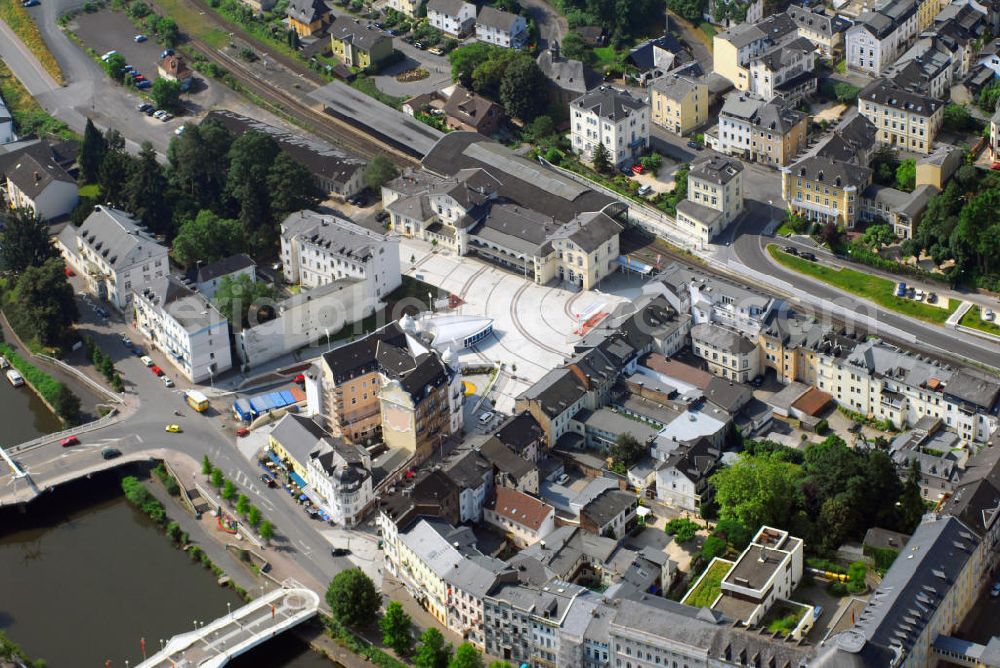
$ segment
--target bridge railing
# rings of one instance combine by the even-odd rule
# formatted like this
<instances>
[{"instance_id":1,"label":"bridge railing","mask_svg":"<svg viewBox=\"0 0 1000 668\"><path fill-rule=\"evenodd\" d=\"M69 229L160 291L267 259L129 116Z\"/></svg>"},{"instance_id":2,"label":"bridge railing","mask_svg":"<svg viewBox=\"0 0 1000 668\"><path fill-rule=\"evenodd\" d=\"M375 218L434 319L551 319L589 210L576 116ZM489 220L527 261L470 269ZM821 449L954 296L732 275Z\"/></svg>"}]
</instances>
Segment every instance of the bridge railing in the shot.
<instances>
[{"instance_id":1,"label":"bridge railing","mask_svg":"<svg viewBox=\"0 0 1000 668\"><path fill-rule=\"evenodd\" d=\"M37 446L56 441L71 435L78 435L91 432L109 425L115 422L119 419L117 408L111 407L111 411L103 417L85 424L77 426L54 433L44 435L28 441L8 447L8 451L15 453L20 453Z\"/></svg>"},{"instance_id":2,"label":"bridge railing","mask_svg":"<svg viewBox=\"0 0 1000 668\"><path fill-rule=\"evenodd\" d=\"M50 363L54 364L68 373L72 374L96 391L115 403L123 403L122 397L98 383L79 370L68 364L58 359L42 353L36 353L34 356L45 360Z\"/></svg>"}]
</instances>

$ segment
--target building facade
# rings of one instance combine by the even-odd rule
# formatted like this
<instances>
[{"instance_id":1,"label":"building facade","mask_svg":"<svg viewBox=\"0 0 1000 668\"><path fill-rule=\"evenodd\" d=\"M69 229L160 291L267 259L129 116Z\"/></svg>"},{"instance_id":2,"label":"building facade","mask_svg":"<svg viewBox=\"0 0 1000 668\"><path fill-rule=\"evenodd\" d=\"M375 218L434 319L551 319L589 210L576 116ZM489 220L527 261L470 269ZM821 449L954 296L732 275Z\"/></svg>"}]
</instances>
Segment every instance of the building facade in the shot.
<instances>
[{"instance_id":1,"label":"building facade","mask_svg":"<svg viewBox=\"0 0 1000 668\"><path fill-rule=\"evenodd\" d=\"M574 100L570 105L571 123L571 140L573 149L587 161L592 161L597 144L603 144L607 151L609 162L616 168L635 162L647 150L649 143L649 105L626 92L606 86L602 86Z\"/></svg>"},{"instance_id":2,"label":"building facade","mask_svg":"<svg viewBox=\"0 0 1000 668\"><path fill-rule=\"evenodd\" d=\"M930 154L934 140L942 125L945 105L939 100L910 92L885 79L879 79L866 86L859 94L858 105L860 113L878 129L877 140L881 144L913 153Z\"/></svg>"},{"instance_id":3,"label":"building facade","mask_svg":"<svg viewBox=\"0 0 1000 668\"><path fill-rule=\"evenodd\" d=\"M651 112L651 121L677 134L686 135L708 121L708 83L703 79L680 74L669 74L654 80L650 88Z\"/></svg>"}]
</instances>

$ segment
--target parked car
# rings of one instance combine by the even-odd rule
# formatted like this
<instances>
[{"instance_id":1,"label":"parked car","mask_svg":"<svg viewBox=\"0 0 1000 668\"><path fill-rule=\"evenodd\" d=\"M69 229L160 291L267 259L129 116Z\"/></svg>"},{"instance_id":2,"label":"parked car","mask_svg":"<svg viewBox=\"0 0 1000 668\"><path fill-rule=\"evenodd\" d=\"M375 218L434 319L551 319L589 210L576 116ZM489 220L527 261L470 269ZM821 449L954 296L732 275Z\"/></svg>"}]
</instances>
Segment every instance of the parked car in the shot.
<instances>
[{"instance_id":1,"label":"parked car","mask_svg":"<svg viewBox=\"0 0 1000 668\"><path fill-rule=\"evenodd\" d=\"M151 372L155 374L154 375L158 376L162 376L164 372L162 370L159 366L154 364L150 367L149 367Z\"/></svg>"},{"instance_id":2,"label":"parked car","mask_svg":"<svg viewBox=\"0 0 1000 668\"><path fill-rule=\"evenodd\" d=\"M490 411L485 411L479 415L478 420L480 424L485 425L489 424L494 418L494 413Z\"/></svg>"},{"instance_id":3,"label":"parked car","mask_svg":"<svg viewBox=\"0 0 1000 668\"><path fill-rule=\"evenodd\" d=\"M930 304L933 304L937 302L937 297L936 293L930 292L929 292L926 297L925 301Z\"/></svg>"},{"instance_id":4,"label":"parked car","mask_svg":"<svg viewBox=\"0 0 1000 668\"><path fill-rule=\"evenodd\" d=\"M798 249L793 246L785 246L783 249L784 252L791 255L798 255Z\"/></svg>"},{"instance_id":5,"label":"parked car","mask_svg":"<svg viewBox=\"0 0 1000 668\"><path fill-rule=\"evenodd\" d=\"M110 460L121 456L121 451L115 448L105 448L101 450L101 456L106 460Z\"/></svg>"},{"instance_id":6,"label":"parked car","mask_svg":"<svg viewBox=\"0 0 1000 668\"><path fill-rule=\"evenodd\" d=\"M132 346L131 351L135 357L140 357L144 356L144 352L141 348L137 346Z\"/></svg>"},{"instance_id":7,"label":"parked car","mask_svg":"<svg viewBox=\"0 0 1000 668\"><path fill-rule=\"evenodd\" d=\"M236 431L237 437L245 437L249 435L250 431L247 427L239 427Z\"/></svg>"},{"instance_id":8,"label":"parked car","mask_svg":"<svg viewBox=\"0 0 1000 668\"><path fill-rule=\"evenodd\" d=\"M137 34L134 38L134 42L139 43L141 43L147 41L147 37L143 34Z\"/></svg>"},{"instance_id":9,"label":"parked car","mask_svg":"<svg viewBox=\"0 0 1000 668\"><path fill-rule=\"evenodd\" d=\"M23 7L28 8L40 5L40 4L39 0L25 0L21 3Z\"/></svg>"},{"instance_id":10,"label":"parked car","mask_svg":"<svg viewBox=\"0 0 1000 668\"><path fill-rule=\"evenodd\" d=\"M904 297L907 293L907 285L903 282L899 282L896 287L895 294L898 297Z\"/></svg>"},{"instance_id":11,"label":"parked car","mask_svg":"<svg viewBox=\"0 0 1000 668\"><path fill-rule=\"evenodd\" d=\"M640 175L644 173L644 168L641 164L637 163L631 166L631 170L635 175Z\"/></svg>"},{"instance_id":12,"label":"parked car","mask_svg":"<svg viewBox=\"0 0 1000 668\"><path fill-rule=\"evenodd\" d=\"M803 252L798 255L803 259L812 262L817 262L817 257L813 253L809 252Z\"/></svg>"},{"instance_id":13,"label":"parked car","mask_svg":"<svg viewBox=\"0 0 1000 668\"><path fill-rule=\"evenodd\" d=\"M115 50L110 50L101 56L101 60L105 62L109 60L111 56L118 54L119 53Z\"/></svg>"},{"instance_id":14,"label":"parked car","mask_svg":"<svg viewBox=\"0 0 1000 668\"><path fill-rule=\"evenodd\" d=\"M170 48L169 48L160 53L160 57L161 59L174 55L174 50Z\"/></svg>"},{"instance_id":15,"label":"parked car","mask_svg":"<svg viewBox=\"0 0 1000 668\"><path fill-rule=\"evenodd\" d=\"M180 125L175 129L174 134L178 136L182 135L187 127L184 125Z\"/></svg>"},{"instance_id":16,"label":"parked car","mask_svg":"<svg viewBox=\"0 0 1000 668\"><path fill-rule=\"evenodd\" d=\"M146 109L144 113L148 116L153 116L155 112L155 109L151 106ZM138 86L138 88L145 88L145 86Z\"/></svg>"},{"instance_id":17,"label":"parked car","mask_svg":"<svg viewBox=\"0 0 1000 668\"><path fill-rule=\"evenodd\" d=\"M136 106L136 110L140 112L145 112L149 109L150 109L154 108L149 103L143 102Z\"/></svg>"},{"instance_id":18,"label":"parked car","mask_svg":"<svg viewBox=\"0 0 1000 668\"><path fill-rule=\"evenodd\" d=\"M161 110L156 110L153 115L155 119L156 118L159 119L163 117L167 112L165 110L159 109Z\"/></svg>"},{"instance_id":19,"label":"parked car","mask_svg":"<svg viewBox=\"0 0 1000 668\"><path fill-rule=\"evenodd\" d=\"M73 435L63 438L60 442L61 447L69 447L74 445L78 445L80 442L77 436Z\"/></svg>"},{"instance_id":20,"label":"parked car","mask_svg":"<svg viewBox=\"0 0 1000 668\"><path fill-rule=\"evenodd\" d=\"M165 431L169 433L182 433L182 430L180 426L176 424L169 424L165 426Z\"/></svg>"},{"instance_id":21,"label":"parked car","mask_svg":"<svg viewBox=\"0 0 1000 668\"><path fill-rule=\"evenodd\" d=\"M305 383L305 378L304 374L297 374L294 378L294 382L297 384L302 385Z\"/></svg>"},{"instance_id":22,"label":"parked car","mask_svg":"<svg viewBox=\"0 0 1000 668\"><path fill-rule=\"evenodd\" d=\"M699 151L703 149L703 148L702 144L696 141L692 140L687 142L688 147Z\"/></svg>"},{"instance_id":23,"label":"parked car","mask_svg":"<svg viewBox=\"0 0 1000 668\"><path fill-rule=\"evenodd\" d=\"M567 473L562 473L556 480L556 484L560 485L564 485L569 481L569 477Z\"/></svg>"},{"instance_id":24,"label":"parked car","mask_svg":"<svg viewBox=\"0 0 1000 668\"><path fill-rule=\"evenodd\" d=\"M136 85L137 89L143 90L147 89L151 87L151 82L147 80L142 80L144 81L139 81Z\"/></svg>"},{"instance_id":25,"label":"parked car","mask_svg":"<svg viewBox=\"0 0 1000 668\"><path fill-rule=\"evenodd\" d=\"M260 476L260 480L270 488L276 488L277 484L273 477L263 472Z\"/></svg>"},{"instance_id":26,"label":"parked car","mask_svg":"<svg viewBox=\"0 0 1000 668\"><path fill-rule=\"evenodd\" d=\"M127 348L131 348L132 344L132 342L128 337L123 335L120 340L121 340L122 344Z\"/></svg>"},{"instance_id":27,"label":"parked car","mask_svg":"<svg viewBox=\"0 0 1000 668\"><path fill-rule=\"evenodd\" d=\"M140 361L147 367L151 367L155 366L153 361L150 357L146 356L141 356Z\"/></svg>"},{"instance_id":28,"label":"parked car","mask_svg":"<svg viewBox=\"0 0 1000 668\"><path fill-rule=\"evenodd\" d=\"M351 551L347 548L334 548L330 550L333 557L345 557L350 555Z\"/></svg>"},{"instance_id":29,"label":"parked car","mask_svg":"<svg viewBox=\"0 0 1000 668\"><path fill-rule=\"evenodd\" d=\"M168 112L164 112L164 113L160 118L161 122L166 122L172 119L173 115L172 114ZM147 82L142 82L145 83L149 83Z\"/></svg>"},{"instance_id":30,"label":"parked car","mask_svg":"<svg viewBox=\"0 0 1000 668\"><path fill-rule=\"evenodd\" d=\"M637 194L642 197L644 197L651 193L653 189L650 185L644 184L638 189Z\"/></svg>"},{"instance_id":31,"label":"parked car","mask_svg":"<svg viewBox=\"0 0 1000 668\"><path fill-rule=\"evenodd\" d=\"M164 384L167 388L171 388L174 387L174 383L171 378L167 377L168 376L163 376L163 380Z\"/></svg>"}]
</instances>

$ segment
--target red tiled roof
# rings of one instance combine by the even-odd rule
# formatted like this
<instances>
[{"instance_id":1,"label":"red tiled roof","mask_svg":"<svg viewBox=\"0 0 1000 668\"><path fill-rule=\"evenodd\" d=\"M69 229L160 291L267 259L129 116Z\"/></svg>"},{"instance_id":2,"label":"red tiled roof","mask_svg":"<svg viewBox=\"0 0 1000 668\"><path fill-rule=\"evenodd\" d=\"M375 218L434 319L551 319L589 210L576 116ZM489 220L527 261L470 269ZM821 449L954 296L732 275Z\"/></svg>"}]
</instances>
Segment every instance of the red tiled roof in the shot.
<instances>
[{"instance_id":1,"label":"red tiled roof","mask_svg":"<svg viewBox=\"0 0 1000 668\"><path fill-rule=\"evenodd\" d=\"M680 361L669 359L658 353L648 353L639 363L657 372L676 379L694 386L702 390L706 390L713 377L710 373L701 370Z\"/></svg>"},{"instance_id":2,"label":"red tiled roof","mask_svg":"<svg viewBox=\"0 0 1000 668\"><path fill-rule=\"evenodd\" d=\"M534 531L538 530L549 514L554 512L553 507L533 497L513 489L505 487L498 487L496 491L496 498L488 505L489 509L510 520Z\"/></svg>"},{"instance_id":3,"label":"red tiled roof","mask_svg":"<svg viewBox=\"0 0 1000 668\"><path fill-rule=\"evenodd\" d=\"M831 395L816 388L811 388L791 404L792 407L810 416L815 416L824 410L833 399Z\"/></svg>"}]
</instances>

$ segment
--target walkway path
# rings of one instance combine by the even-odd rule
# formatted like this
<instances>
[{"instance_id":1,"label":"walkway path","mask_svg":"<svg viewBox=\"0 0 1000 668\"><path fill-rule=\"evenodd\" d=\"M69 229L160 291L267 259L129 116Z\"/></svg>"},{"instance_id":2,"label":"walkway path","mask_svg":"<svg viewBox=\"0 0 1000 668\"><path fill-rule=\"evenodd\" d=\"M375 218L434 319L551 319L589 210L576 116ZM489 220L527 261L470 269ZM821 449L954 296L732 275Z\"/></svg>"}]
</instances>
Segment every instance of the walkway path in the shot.
<instances>
[{"instance_id":1,"label":"walkway path","mask_svg":"<svg viewBox=\"0 0 1000 668\"><path fill-rule=\"evenodd\" d=\"M971 301L963 300L959 306L949 317L946 321L945 325L952 328L956 327L960 322L964 316L974 305Z\"/></svg>"}]
</instances>

